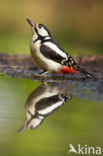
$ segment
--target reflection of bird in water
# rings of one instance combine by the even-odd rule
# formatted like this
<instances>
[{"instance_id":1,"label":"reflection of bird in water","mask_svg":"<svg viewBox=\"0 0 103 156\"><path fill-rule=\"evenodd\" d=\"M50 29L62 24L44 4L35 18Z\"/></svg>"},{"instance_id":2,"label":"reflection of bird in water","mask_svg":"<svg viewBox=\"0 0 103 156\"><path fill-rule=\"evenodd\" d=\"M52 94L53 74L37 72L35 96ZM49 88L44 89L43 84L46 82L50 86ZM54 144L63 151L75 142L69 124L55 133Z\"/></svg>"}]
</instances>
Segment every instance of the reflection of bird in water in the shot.
<instances>
[{"instance_id":1,"label":"reflection of bird in water","mask_svg":"<svg viewBox=\"0 0 103 156\"><path fill-rule=\"evenodd\" d=\"M40 125L46 117L52 113L62 105L70 99L71 99L71 96L66 93L65 91L61 91L59 87L57 86L53 86L49 84L44 85L40 86L31 93L28 98L26 102L26 118L25 122L23 126L19 131L21 131L27 129L34 129Z\"/></svg>"}]
</instances>

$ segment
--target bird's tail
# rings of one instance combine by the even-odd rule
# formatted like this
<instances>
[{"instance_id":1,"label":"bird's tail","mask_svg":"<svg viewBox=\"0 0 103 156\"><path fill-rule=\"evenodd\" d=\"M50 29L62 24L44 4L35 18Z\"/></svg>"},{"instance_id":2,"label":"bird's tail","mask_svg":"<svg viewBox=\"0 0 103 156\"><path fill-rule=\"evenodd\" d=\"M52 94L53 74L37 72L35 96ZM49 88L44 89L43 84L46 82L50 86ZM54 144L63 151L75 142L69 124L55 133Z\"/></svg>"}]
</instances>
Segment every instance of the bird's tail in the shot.
<instances>
[{"instance_id":1,"label":"bird's tail","mask_svg":"<svg viewBox=\"0 0 103 156\"><path fill-rule=\"evenodd\" d=\"M80 72L81 73L87 77L88 78L92 79L96 79L96 77L89 73L84 69L79 66L77 66L77 67Z\"/></svg>"}]
</instances>

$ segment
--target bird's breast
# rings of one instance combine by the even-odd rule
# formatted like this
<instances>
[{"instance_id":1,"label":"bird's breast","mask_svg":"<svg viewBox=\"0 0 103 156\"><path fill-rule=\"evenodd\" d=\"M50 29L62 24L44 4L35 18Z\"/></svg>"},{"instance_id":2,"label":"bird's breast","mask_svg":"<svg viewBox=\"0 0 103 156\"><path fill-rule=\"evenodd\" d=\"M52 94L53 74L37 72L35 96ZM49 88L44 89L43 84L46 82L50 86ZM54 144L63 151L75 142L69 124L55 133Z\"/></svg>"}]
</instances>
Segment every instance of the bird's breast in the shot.
<instances>
[{"instance_id":1,"label":"bird's breast","mask_svg":"<svg viewBox=\"0 0 103 156\"><path fill-rule=\"evenodd\" d=\"M39 40L35 43L32 41L31 40L30 47L31 53L33 53L33 54L38 52L40 48L40 40Z\"/></svg>"},{"instance_id":2,"label":"bird's breast","mask_svg":"<svg viewBox=\"0 0 103 156\"><path fill-rule=\"evenodd\" d=\"M37 65L42 69L52 72L56 72L60 71L61 65L61 64L56 62L51 59L46 58L40 51L40 47L41 45L40 41L38 41L34 44L32 41L30 46L31 54L32 56Z\"/></svg>"},{"instance_id":3,"label":"bird's breast","mask_svg":"<svg viewBox=\"0 0 103 156\"><path fill-rule=\"evenodd\" d=\"M38 41L34 44L32 41L30 46L31 54L32 56L37 65L42 69L46 70L47 66L47 63L45 62L47 62L44 56L41 54L40 49L41 44L40 41Z\"/></svg>"},{"instance_id":4,"label":"bird's breast","mask_svg":"<svg viewBox=\"0 0 103 156\"><path fill-rule=\"evenodd\" d=\"M30 47L31 54L34 60L37 62L39 61L40 62L41 55L40 52L40 41L38 41L34 44L35 43L31 42Z\"/></svg>"}]
</instances>

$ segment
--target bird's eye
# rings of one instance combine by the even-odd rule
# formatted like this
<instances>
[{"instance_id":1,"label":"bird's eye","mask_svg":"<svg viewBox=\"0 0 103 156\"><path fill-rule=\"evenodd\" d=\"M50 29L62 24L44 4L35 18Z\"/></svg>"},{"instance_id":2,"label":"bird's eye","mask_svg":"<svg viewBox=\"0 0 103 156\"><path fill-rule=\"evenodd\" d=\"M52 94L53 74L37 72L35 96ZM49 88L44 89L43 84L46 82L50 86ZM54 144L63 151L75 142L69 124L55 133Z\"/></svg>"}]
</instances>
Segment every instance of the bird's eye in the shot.
<instances>
[{"instance_id":1,"label":"bird's eye","mask_svg":"<svg viewBox=\"0 0 103 156\"><path fill-rule=\"evenodd\" d=\"M40 24L39 26L40 30L42 27Z\"/></svg>"}]
</instances>

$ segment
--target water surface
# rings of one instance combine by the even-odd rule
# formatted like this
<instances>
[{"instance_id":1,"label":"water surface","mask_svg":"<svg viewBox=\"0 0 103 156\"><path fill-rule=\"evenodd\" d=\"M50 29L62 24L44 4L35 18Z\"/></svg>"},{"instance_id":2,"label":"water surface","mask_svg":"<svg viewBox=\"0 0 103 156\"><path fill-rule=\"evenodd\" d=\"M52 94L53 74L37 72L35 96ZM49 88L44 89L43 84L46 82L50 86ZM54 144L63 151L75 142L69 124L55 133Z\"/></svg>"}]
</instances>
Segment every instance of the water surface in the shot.
<instances>
[{"instance_id":1,"label":"water surface","mask_svg":"<svg viewBox=\"0 0 103 156\"><path fill-rule=\"evenodd\" d=\"M1 76L0 79L0 152L2 156L17 155L18 156L50 155L64 156L68 155L69 144L73 144L75 147L79 144L84 145L86 144L92 146L102 146L103 144L103 91L102 82L93 81L89 80L84 82L69 81L47 82L34 81L25 79L19 79ZM16 132L24 125L26 117L26 112L25 110L28 99L31 99L30 96L33 92L32 98L35 102L36 99L37 93L38 91L38 97L43 97L36 102L40 103L36 106L37 112L39 109L39 113L43 113L43 110L46 110L44 115L42 114L43 118L43 122L34 129L33 125L32 127L28 126L20 133ZM48 106L49 108L49 113L47 110ZM48 97L50 99L44 98L44 97ZM54 105L58 103L59 101L59 105ZM56 106L54 110L52 109ZM32 111L31 106L30 109ZM29 106L26 107L29 108Z\"/></svg>"}]
</instances>

